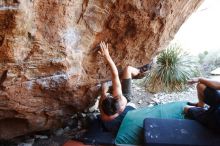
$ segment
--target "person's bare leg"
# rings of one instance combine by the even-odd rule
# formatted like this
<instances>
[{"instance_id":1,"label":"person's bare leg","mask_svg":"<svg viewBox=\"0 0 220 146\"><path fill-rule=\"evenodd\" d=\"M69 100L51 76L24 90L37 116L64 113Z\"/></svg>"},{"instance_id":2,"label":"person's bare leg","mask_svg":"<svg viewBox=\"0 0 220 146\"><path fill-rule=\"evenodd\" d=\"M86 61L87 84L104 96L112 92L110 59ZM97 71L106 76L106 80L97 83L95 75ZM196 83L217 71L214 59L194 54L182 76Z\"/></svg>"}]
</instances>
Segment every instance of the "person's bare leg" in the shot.
<instances>
[{"instance_id":1,"label":"person's bare leg","mask_svg":"<svg viewBox=\"0 0 220 146\"><path fill-rule=\"evenodd\" d=\"M121 77L122 91L123 95L125 96L128 102L130 102L132 98L132 77L138 75L140 72L140 70L134 67L128 66L123 70L123 72Z\"/></svg>"},{"instance_id":2,"label":"person's bare leg","mask_svg":"<svg viewBox=\"0 0 220 146\"><path fill-rule=\"evenodd\" d=\"M197 104L198 107L204 107L205 104L204 101L205 98L204 91L206 87L204 84L198 83L197 86L197 93L199 102Z\"/></svg>"},{"instance_id":3,"label":"person's bare leg","mask_svg":"<svg viewBox=\"0 0 220 146\"><path fill-rule=\"evenodd\" d=\"M187 104L191 106L204 107L205 104L204 101L205 98L204 91L206 88L206 86L204 84L198 83L196 87L197 88L197 92L198 102L197 103L193 103L189 102Z\"/></svg>"},{"instance_id":4,"label":"person's bare leg","mask_svg":"<svg viewBox=\"0 0 220 146\"><path fill-rule=\"evenodd\" d=\"M122 75L122 79L128 79L133 77L134 76L138 75L140 72L140 70L136 68L131 66L127 66L124 70Z\"/></svg>"}]
</instances>

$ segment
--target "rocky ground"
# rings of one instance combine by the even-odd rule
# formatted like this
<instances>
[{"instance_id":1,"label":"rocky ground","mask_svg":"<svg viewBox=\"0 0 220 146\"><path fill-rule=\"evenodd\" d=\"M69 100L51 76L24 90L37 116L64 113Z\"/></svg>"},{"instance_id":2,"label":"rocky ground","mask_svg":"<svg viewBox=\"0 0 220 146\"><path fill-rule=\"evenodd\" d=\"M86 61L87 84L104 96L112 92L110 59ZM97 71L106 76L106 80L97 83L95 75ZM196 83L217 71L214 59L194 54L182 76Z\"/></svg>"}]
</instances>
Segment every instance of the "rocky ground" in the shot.
<instances>
[{"instance_id":1,"label":"rocky ground","mask_svg":"<svg viewBox=\"0 0 220 146\"><path fill-rule=\"evenodd\" d=\"M189 101L193 102L197 101L197 99L196 90L194 86L191 86L187 87L187 89L181 92L177 92L169 93L161 92L154 94L148 92L143 88L139 86L134 84L133 87L134 91L132 101L137 107L138 108L148 106L153 106L158 104L162 104L170 102L179 101Z\"/></svg>"},{"instance_id":2,"label":"rocky ground","mask_svg":"<svg viewBox=\"0 0 220 146\"><path fill-rule=\"evenodd\" d=\"M83 113L79 113L72 116L71 120L65 126L61 128L49 131L46 131L28 135L26 136L17 138L11 141L10 142L6 141L0 143L0 146L59 146L61 145L66 141L70 139L76 139L82 135L85 132L90 120L94 118L98 113L98 105L96 102L96 105L87 110ZM197 100L196 95L196 91L194 86L188 87L185 91L172 93L166 93L162 92L160 93L154 94L147 92L146 92L144 88L137 85L138 84L133 84L132 89L133 87L133 95L132 100L131 102L135 104L137 108L149 106L153 106L159 104L163 104L168 102L179 101L195 101Z\"/></svg>"}]
</instances>

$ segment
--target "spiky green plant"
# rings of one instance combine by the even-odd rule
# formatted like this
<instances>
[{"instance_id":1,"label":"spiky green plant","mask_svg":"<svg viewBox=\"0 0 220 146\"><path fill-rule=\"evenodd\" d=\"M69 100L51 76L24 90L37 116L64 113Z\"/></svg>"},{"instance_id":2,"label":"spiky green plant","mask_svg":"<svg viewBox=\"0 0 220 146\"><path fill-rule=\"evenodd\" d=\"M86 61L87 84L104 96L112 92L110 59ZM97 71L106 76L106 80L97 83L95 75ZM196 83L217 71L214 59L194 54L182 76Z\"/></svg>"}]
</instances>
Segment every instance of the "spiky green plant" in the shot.
<instances>
[{"instance_id":1,"label":"spiky green plant","mask_svg":"<svg viewBox=\"0 0 220 146\"><path fill-rule=\"evenodd\" d=\"M151 92L166 91L179 91L183 89L188 79L198 74L195 63L189 55L189 54L181 50L180 46L176 45L170 45L167 49L163 51L158 55L156 64L155 66L150 73L147 87Z\"/></svg>"}]
</instances>

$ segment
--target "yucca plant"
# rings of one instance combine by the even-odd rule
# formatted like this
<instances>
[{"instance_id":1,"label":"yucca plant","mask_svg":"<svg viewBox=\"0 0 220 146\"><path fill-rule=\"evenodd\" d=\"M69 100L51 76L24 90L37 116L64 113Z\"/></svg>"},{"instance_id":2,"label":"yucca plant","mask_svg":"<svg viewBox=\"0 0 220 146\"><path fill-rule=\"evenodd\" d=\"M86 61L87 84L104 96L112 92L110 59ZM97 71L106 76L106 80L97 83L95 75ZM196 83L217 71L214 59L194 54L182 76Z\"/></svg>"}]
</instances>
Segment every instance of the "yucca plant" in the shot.
<instances>
[{"instance_id":1,"label":"yucca plant","mask_svg":"<svg viewBox=\"0 0 220 146\"><path fill-rule=\"evenodd\" d=\"M196 65L195 63L189 55L189 54L183 51L182 50L179 45L173 44L175 45L170 45L168 48L163 51L158 55L155 67L152 70L149 76L147 84L147 89L152 92L165 91L179 91L183 89L188 79L198 74L198 70L196 69Z\"/></svg>"}]
</instances>

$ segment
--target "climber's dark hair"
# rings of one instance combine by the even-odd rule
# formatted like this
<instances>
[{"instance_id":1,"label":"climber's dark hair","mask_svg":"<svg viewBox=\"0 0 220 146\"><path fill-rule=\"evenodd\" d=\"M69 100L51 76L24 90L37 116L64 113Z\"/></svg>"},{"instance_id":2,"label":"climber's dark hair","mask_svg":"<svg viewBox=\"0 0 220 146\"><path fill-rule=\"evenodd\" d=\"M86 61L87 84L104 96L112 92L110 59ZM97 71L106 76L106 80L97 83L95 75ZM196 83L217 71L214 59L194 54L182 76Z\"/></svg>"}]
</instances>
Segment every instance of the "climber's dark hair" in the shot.
<instances>
[{"instance_id":1,"label":"climber's dark hair","mask_svg":"<svg viewBox=\"0 0 220 146\"><path fill-rule=\"evenodd\" d=\"M110 95L106 95L108 96L102 101L102 103L101 107L104 113L109 116L116 114L120 109L119 103L118 99L114 98Z\"/></svg>"}]
</instances>

